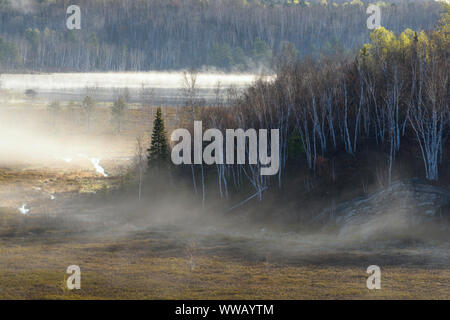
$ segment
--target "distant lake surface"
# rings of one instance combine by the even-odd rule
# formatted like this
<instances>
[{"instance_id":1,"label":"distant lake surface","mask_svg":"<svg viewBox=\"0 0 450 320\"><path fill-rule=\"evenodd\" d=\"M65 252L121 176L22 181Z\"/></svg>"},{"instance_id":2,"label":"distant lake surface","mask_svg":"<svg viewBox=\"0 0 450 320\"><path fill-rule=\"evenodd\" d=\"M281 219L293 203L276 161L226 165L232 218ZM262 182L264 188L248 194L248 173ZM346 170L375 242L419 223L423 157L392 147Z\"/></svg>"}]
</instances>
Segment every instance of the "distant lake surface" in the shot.
<instances>
[{"instance_id":1,"label":"distant lake surface","mask_svg":"<svg viewBox=\"0 0 450 320\"><path fill-rule=\"evenodd\" d=\"M17 93L24 93L28 90L33 90L36 94L36 98L53 101L80 101L88 94L98 101L110 102L115 100L118 96L127 92L130 101L134 103L142 102L144 99L149 103L157 105L183 105L185 99L183 95L184 79L182 72L113 72L109 73L53 73L31 74L0 74L0 82L1 88ZM216 89L219 82L223 98L227 89L232 87L241 92L261 76L254 74L198 73L196 79L196 88L198 92L198 97L208 102L216 101Z\"/></svg>"}]
</instances>

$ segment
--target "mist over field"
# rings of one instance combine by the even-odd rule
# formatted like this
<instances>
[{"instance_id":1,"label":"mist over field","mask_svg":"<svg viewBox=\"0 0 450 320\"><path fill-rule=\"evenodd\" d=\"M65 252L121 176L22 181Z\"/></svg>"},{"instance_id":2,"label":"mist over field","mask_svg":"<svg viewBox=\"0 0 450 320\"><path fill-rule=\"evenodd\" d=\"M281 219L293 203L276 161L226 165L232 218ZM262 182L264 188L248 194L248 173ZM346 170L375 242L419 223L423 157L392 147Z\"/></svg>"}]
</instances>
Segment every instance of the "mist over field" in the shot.
<instances>
[{"instance_id":1,"label":"mist over field","mask_svg":"<svg viewBox=\"0 0 450 320\"><path fill-rule=\"evenodd\" d=\"M160 89L168 88L175 89L181 89L183 86L182 72L145 72L139 73L133 72L123 73L65 73L43 74L4 74L0 76L0 80L4 89L22 92L28 89L32 89L37 91L42 90L80 89L91 88L107 88L111 89L118 88L141 89L141 86ZM197 86L200 88L214 89L218 83L224 87L246 87L256 80L260 76L253 74L205 73L200 73L197 77Z\"/></svg>"},{"instance_id":2,"label":"mist over field","mask_svg":"<svg viewBox=\"0 0 450 320\"><path fill-rule=\"evenodd\" d=\"M66 0L0 0L0 299L422 299L450 299L450 113L448 92L449 5L435 1L380 1L381 28L368 29L367 1L239 1L209 0L80 1L81 29L67 29ZM280 165L275 175L261 175L261 149L255 163L250 163L252 139L234 140L232 161L174 165L171 150L189 136L192 145L177 155L205 158L205 153L227 155L226 143L218 144L217 132L224 134L231 129L278 131L277 149ZM71 290L67 284L67 267L74 265L83 270L81 289ZM366 283L369 265L382 268L382 289L371 290ZM171 133L177 128L185 128L183 140L171 141ZM203 131L197 138L193 121L202 121ZM209 129L215 129L213 138L202 135ZM246 155L244 163L238 162L240 150Z\"/></svg>"}]
</instances>

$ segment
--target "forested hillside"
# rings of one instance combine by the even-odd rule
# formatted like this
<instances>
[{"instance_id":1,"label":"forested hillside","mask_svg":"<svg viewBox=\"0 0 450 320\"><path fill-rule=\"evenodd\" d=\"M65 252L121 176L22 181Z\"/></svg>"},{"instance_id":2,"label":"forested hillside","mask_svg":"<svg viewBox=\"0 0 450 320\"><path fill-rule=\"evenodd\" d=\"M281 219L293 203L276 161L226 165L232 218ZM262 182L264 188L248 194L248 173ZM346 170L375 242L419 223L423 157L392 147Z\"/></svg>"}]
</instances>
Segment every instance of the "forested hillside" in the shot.
<instances>
[{"instance_id":1,"label":"forested hillside","mask_svg":"<svg viewBox=\"0 0 450 320\"><path fill-rule=\"evenodd\" d=\"M276 57L288 50L299 57L344 54L356 49L368 41L370 32L366 26L368 4L358 0L347 1L246 0L81 0L77 2L81 9L81 30L67 30L66 25L66 9L73 2L62 0L0 0L0 71L19 70L38 71L149 70L213 67L225 70L256 70L262 67L271 68ZM382 26L398 34L408 27L413 30L430 29L436 24L443 7L435 1L416 1L379 2L382 12Z\"/></svg>"},{"instance_id":2,"label":"forested hillside","mask_svg":"<svg viewBox=\"0 0 450 320\"><path fill-rule=\"evenodd\" d=\"M242 190L242 185L251 186L260 198L264 191L274 186L283 191L277 196L276 207L290 199L304 206L314 198L314 191L322 202L327 198L339 198L345 193L345 189L366 195L371 186L389 186L395 180L416 177L424 178L434 183L448 187L450 179L449 162L449 130L450 122L448 89L450 5L447 12L433 30L415 32L408 28L398 36L382 27L372 32L369 43L365 44L356 57L308 59L298 62L284 61L278 70L276 80L271 83L260 81L253 86L231 107L219 107L199 108L198 112L206 127L224 128L268 128L279 129L280 141L280 169L276 177L261 177L258 166L246 165L230 166L226 164L217 165L208 171L203 168L197 170L198 180L203 184L204 176L217 180L220 197L227 195L230 189Z\"/></svg>"}]
</instances>

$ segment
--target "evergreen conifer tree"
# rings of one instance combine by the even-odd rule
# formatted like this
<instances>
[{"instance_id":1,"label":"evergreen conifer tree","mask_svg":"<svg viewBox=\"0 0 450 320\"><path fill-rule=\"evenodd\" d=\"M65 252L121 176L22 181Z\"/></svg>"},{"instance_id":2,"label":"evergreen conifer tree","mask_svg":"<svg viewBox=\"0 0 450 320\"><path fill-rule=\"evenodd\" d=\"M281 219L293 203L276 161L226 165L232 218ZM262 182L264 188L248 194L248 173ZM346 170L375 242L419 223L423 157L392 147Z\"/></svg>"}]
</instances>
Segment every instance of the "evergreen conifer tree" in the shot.
<instances>
[{"instance_id":1,"label":"evergreen conifer tree","mask_svg":"<svg viewBox=\"0 0 450 320\"><path fill-rule=\"evenodd\" d=\"M169 149L166 137L164 122L160 106L157 110L153 125L153 128L150 148L148 150L148 163L149 167L155 166L160 167L163 163L167 161L168 157Z\"/></svg>"}]
</instances>

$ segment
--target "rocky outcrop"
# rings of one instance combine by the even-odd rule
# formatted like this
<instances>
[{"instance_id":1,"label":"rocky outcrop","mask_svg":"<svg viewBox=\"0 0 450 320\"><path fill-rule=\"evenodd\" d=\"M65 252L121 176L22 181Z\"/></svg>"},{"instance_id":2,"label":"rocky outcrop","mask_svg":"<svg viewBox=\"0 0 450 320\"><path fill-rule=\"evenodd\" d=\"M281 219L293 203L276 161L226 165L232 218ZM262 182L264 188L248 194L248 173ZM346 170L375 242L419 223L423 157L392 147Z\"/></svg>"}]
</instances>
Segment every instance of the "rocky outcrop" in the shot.
<instances>
[{"instance_id":1,"label":"rocky outcrop","mask_svg":"<svg viewBox=\"0 0 450 320\"><path fill-rule=\"evenodd\" d=\"M445 189L427 184L425 181L416 178L394 182L388 187L366 197L361 197L326 209L316 218L323 224L327 226L333 225L338 227L340 235L344 236L353 235L358 235L366 238L374 235L383 236L395 234L402 235L422 230L426 225L440 225L447 229L450 216L450 191Z\"/></svg>"}]
</instances>

